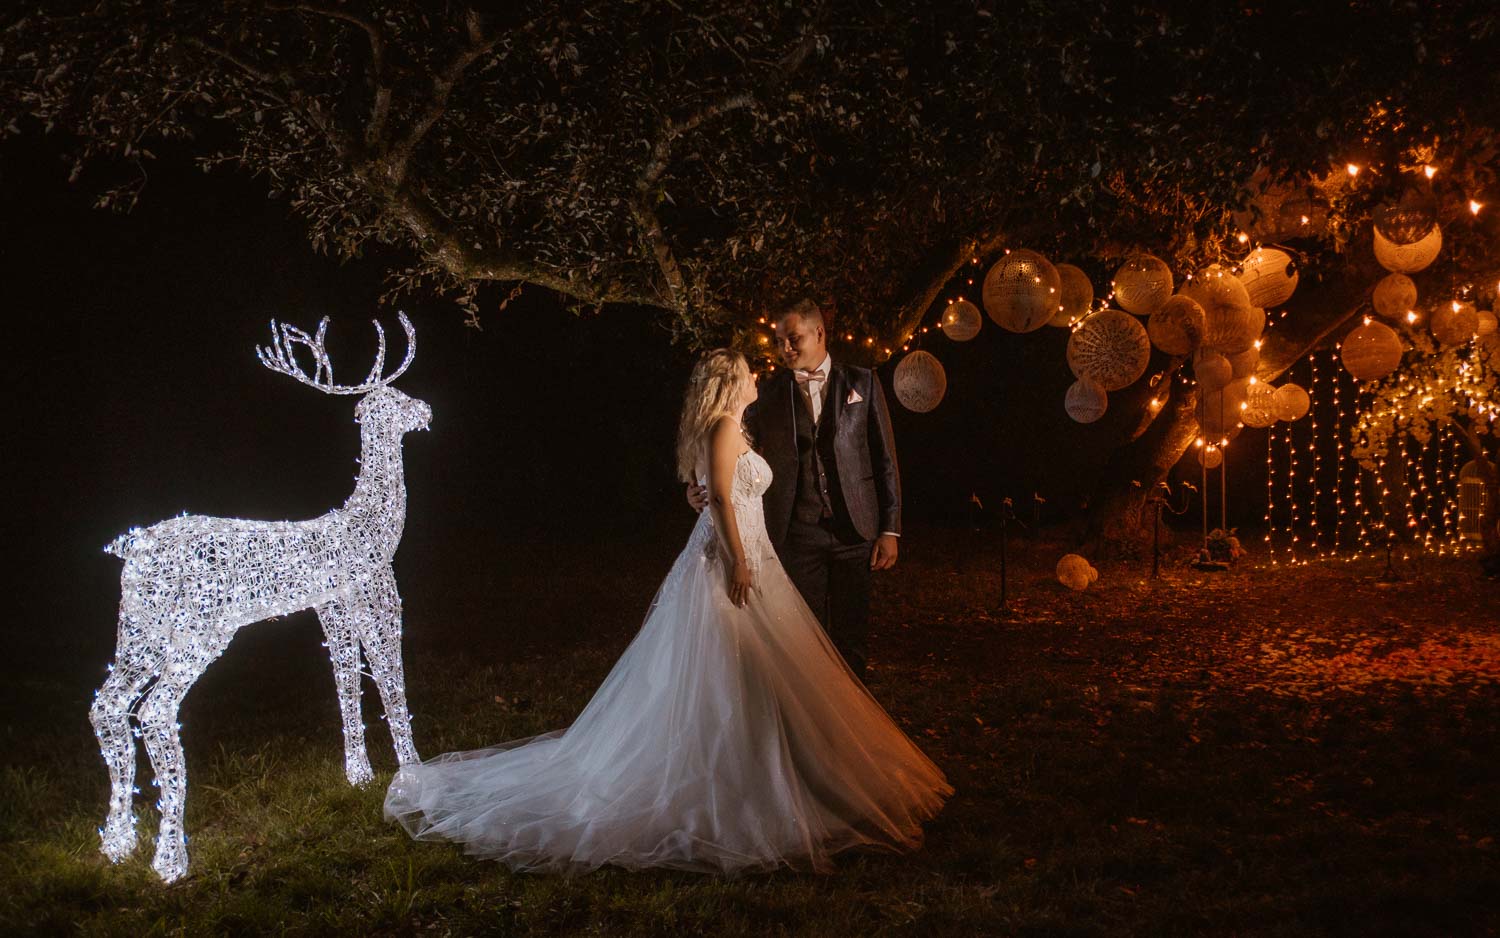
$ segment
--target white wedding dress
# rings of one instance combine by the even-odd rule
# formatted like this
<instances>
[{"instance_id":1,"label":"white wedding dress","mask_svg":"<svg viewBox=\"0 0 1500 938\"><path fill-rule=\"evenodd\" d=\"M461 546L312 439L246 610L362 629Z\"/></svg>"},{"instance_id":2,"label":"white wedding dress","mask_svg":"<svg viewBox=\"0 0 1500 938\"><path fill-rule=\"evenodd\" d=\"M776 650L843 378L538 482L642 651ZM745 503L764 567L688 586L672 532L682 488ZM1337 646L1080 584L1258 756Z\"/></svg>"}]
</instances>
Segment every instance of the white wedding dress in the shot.
<instances>
[{"instance_id":1,"label":"white wedding dress","mask_svg":"<svg viewBox=\"0 0 1500 938\"><path fill-rule=\"evenodd\" d=\"M856 846L903 850L921 845L921 823L935 814L952 789L941 772L894 723L847 667L784 571L767 537L760 497L770 483L770 467L759 455L748 451L737 460L732 500L756 585L745 607L730 603L711 512L705 510L658 592L639 632L575 722L564 730L475 751L451 753L398 772L387 793L384 812L417 839L457 841L471 854L501 861L514 868L578 872L606 864L716 872L775 868L827 870L833 853Z\"/></svg>"}]
</instances>

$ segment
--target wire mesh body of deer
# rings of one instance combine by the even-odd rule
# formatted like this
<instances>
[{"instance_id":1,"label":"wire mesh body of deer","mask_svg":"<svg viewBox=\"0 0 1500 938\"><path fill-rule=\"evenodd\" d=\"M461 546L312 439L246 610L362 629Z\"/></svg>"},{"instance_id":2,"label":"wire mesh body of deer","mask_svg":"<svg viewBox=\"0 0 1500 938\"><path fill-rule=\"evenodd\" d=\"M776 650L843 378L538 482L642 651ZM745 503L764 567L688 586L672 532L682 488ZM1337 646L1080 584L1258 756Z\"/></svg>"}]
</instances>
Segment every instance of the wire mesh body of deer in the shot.
<instances>
[{"instance_id":1,"label":"wire mesh body of deer","mask_svg":"<svg viewBox=\"0 0 1500 938\"><path fill-rule=\"evenodd\" d=\"M401 440L407 432L427 428L432 414L428 405L387 386L409 366L415 351L415 333L405 314L400 316L409 347L400 368L383 378L385 334L376 322L379 346L374 367L362 385L335 385L324 345L326 317L315 336L273 321L273 346L257 350L263 365L331 394L364 394L354 410L361 432L360 469L354 492L343 506L312 520L271 522L184 515L123 534L105 549L124 560L116 652L107 679L95 696L90 715L111 780L110 810L101 834L103 853L117 863L136 847L134 806L135 734L143 738L159 791L160 824L152 868L168 883L185 875L188 864L183 818L187 781L177 713L184 696L244 625L310 608L316 610L333 664L344 733L346 777L356 786L372 781L360 704L361 658L367 663L379 692L400 765L418 762L406 706L401 647L401 602L391 563L404 528L406 501ZM297 345L310 352L317 366L309 378L294 358Z\"/></svg>"}]
</instances>

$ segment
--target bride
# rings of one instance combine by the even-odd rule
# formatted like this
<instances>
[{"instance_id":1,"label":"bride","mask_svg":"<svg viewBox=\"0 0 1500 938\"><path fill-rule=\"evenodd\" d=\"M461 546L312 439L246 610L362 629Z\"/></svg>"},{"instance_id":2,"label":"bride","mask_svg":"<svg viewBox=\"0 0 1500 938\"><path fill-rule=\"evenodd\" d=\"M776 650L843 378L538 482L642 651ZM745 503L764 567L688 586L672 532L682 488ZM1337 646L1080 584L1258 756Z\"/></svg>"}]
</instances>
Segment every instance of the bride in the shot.
<instances>
[{"instance_id":1,"label":"bride","mask_svg":"<svg viewBox=\"0 0 1500 938\"><path fill-rule=\"evenodd\" d=\"M921 845L921 823L935 814L952 789L939 769L909 740L852 674L785 573L767 537L760 497L770 483L770 467L746 442L739 419L757 393L746 360L733 350L706 353L694 367L679 428L677 459L682 480L706 481L711 498L648 611L642 628L574 723L564 730L475 751L451 753L398 772L386 796L385 813L418 839L462 842L467 852L519 868L582 872L606 864L719 872L786 867L828 871L832 853L857 846L906 851Z\"/></svg>"}]
</instances>

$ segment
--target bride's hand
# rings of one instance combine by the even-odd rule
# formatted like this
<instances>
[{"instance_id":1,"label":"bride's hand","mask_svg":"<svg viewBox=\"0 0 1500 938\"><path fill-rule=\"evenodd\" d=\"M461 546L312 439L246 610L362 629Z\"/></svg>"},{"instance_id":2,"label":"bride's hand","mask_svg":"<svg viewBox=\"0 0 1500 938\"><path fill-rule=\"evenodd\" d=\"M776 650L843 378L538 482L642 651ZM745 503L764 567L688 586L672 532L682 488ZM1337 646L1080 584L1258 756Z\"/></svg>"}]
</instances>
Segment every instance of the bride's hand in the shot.
<instances>
[{"instance_id":1,"label":"bride's hand","mask_svg":"<svg viewBox=\"0 0 1500 938\"><path fill-rule=\"evenodd\" d=\"M728 592L731 602L737 607L743 607L747 604L749 593L754 588L753 578L746 559L731 561L728 579Z\"/></svg>"}]
</instances>

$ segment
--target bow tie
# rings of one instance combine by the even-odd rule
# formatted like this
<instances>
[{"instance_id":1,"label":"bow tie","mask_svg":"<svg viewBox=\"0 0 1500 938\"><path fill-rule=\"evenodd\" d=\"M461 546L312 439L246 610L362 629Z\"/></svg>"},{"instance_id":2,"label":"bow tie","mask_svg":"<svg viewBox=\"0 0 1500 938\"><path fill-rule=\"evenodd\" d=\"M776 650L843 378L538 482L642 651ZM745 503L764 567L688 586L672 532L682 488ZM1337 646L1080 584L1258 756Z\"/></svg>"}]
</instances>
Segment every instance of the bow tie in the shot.
<instances>
[{"instance_id":1,"label":"bow tie","mask_svg":"<svg viewBox=\"0 0 1500 938\"><path fill-rule=\"evenodd\" d=\"M817 370L809 371L796 370L794 373L794 378L797 383L801 385L806 385L811 382L822 382L826 381L826 375Z\"/></svg>"}]
</instances>

